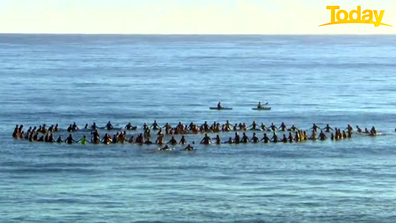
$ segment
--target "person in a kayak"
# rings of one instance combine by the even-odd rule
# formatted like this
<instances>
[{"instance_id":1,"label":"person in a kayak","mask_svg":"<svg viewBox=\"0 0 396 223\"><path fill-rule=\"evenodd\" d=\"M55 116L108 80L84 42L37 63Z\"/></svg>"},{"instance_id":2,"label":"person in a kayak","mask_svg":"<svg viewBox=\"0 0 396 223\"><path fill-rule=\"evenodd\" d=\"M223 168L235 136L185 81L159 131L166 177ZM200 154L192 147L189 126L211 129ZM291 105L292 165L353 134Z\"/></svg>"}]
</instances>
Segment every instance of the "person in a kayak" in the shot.
<instances>
[{"instance_id":1,"label":"person in a kayak","mask_svg":"<svg viewBox=\"0 0 396 223\"><path fill-rule=\"evenodd\" d=\"M221 102L218 102L217 107L219 109L223 108L222 107Z\"/></svg>"},{"instance_id":2,"label":"person in a kayak","mask_svg":"<svg viewBox=\"0 0 396 223\"><path fill-rule=\"evenodd\" d=\"M257 108L260 109L265 107L260 103L262 102L259 102ZM268 101L267 103L264 105L268 105Z\"/></svg>"}]
</instances>

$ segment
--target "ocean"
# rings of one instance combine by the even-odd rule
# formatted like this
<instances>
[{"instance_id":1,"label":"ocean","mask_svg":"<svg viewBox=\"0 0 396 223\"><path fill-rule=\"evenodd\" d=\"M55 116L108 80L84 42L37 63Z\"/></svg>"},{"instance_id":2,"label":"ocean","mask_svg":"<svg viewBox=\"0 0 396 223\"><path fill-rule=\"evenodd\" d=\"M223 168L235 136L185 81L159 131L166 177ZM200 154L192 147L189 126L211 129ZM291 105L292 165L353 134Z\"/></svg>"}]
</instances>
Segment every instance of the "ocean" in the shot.
<instances>
[{"instance_id":1,"label":"ocean","mask_svg":"<svg viewBox=\"0 0 396 223\"><path fill-rule=\"evenodd\" d=\"M230 35L43 35L1 34L0 39L0 214L0 222L283 222L394 222L396 218L396 152L395 148L396 108L396 36L390 35L327 35L268 36ZM110 120L118 130L130 122L138 127L138 131L129 131L127 136L140 134L144 123L151 124L155 119L162 127L166 123L177 124L225 122L250 124L254 122L279 125L283 122L307 130L315 123L322 127L326 124L343 129L349 125L369 129L374 125L379 134L376 138L355 134L352 138L339 141L312 141L294 143L199 145L204 134L186 134L187 141L194 144L195 152L183 151L184 146L178 145L171 151L157 151L158 145L114 144L108 145L54 144L12 139L12 133L16 124L23 124L25 131L31 126L59 124L64 130L75 121L81 129L86 123L103 126ZM209 106L216 106L219 101L234 110L209 110ZM258 102L270 104L271 111L255 111ZM77 140L85 133L90 140L90 131L72 133ZM220 133L224 141L235 133ZM68 132L62 131L61 135L66 138ZM257 136L262 137L263 132L256 131ZM247 131L249 138L254 131Z\"/></svg>"}]
</instances>

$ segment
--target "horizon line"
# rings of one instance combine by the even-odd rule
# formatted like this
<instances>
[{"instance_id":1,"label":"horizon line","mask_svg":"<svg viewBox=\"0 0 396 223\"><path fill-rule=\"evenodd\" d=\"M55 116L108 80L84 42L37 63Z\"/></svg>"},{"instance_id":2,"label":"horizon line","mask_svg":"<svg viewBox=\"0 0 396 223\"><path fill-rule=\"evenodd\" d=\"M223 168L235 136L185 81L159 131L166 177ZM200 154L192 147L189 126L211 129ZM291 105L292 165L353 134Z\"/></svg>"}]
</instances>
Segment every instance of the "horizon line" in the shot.
<instances>
[{"instance_id":1,"label":"horizon line","mask_svg":"<svg viewBox=\"0 0 396 223\"><path fill-rule=\"evenodd\" d=\"M49 32L37 33L31 32L33 33L16 33L0 32L0 35L126 35L155 36L210 36L276 36L282 36L280 35L287 36L318 36L329 35L327 36L334 35L349 35L353 36L360 35L372 36L377 35L396 35L396 33L394 34L382 33L375 34L371 33L353 34L338 33L330 34L275 34L271 33L267 34L244 34L242 33L238 34L234 34L230 33L230 34L225 33L221 34L209 33L200 34L196 34L190 33L192 34L184 33L171 33L167 34L161 33L51 33Z\"/></svg>"}]
</instances>

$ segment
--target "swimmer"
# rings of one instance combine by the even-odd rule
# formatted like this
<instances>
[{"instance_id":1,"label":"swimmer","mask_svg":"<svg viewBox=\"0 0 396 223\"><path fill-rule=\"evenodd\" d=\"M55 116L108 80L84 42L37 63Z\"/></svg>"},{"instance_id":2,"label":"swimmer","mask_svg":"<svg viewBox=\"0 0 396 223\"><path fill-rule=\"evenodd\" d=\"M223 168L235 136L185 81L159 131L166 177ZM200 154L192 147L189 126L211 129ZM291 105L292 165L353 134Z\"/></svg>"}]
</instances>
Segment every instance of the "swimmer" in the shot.
<instances>
[{"instance_id":1,"label":"swimmer","mask_svg":"<svg viewBox=\"0 0 396 223\"><path fill-rule=\"evenodd\" d=\"M153 124L149 127L154 129L152 130L158 130L159 129L159 125L157 123L155 119L153 123Z\"/></svg>"},{"instance_id":2,"label":"swimmer","mask_svg":"<svg viewBox=\"0 0 396 223\"><path fill-rule=\"evenodd\" d=\"M362 133L362 129L357 125L356 124L357 131L358 133Z\"/></svg>"},{"instance_id":3,"label":"swimmer","mask_svg":"<svg viewBox=\"0 0 396 223\"><path fill-rule=\"evenodd\" d=\"M173 145L178 144L177 140L173 137L175 136L172 136L169 142L168 143L168 144L172 144Z\"/></svg>"},{"instance_id":4,"label":"swimmer","mask_svg":"<svg viewBox=\"0 0 396 223\"><path fill-rule=\"evenodd\" d=\"M216 144L218 145L221 144L221 139L219 135L215 135L217 136L213 139L216 140Z\"/></svg>"},{"instance_id":5,"label":"swimmer","mask_svg":"<svg viewBox=\"0 0 396 223\"><path fill-rule=\"evenodd\" d=\"M285 134L283 134L283 138L281 140L282 142L287 143L288 141L288 140Z\"/></svg>"},{"instance_id":6,"label":"swimmer","mask_svg":"<svg viewBox=\"0 0 396 223\"><path fill-rule=\"evenodd\" d=\"M152 140L151 142L149 138L147 138L145 142L143 143L147 145L152 144Z\"/></svg>"},{"instance_id":7,"label":"swimmer","mask_svg":"<svg viewBox=\"0 0 396 223\"><path fill-rule=\"evenodd\" d=\"M268 137L266 133L264 133L264 135L262 139L259 141L264 141L264 143L269 143L271 141L269 137Z\"/></svg>"},{"instance_id":8,"label":"swimmer","mask_svg":"<svg viewBox=\"0 0 396 223\"><path fill-rule=\"evenodd\" d=\"M295 132L294 142L295 141L296 142L300 142L301 140L301 138L299 132Z\"/></svg>"},{"instance_id":9,"label":"swimmer","mask_svg":"<svg viewBox=\"0 0 396 223\"><path fill-rule=\"evenodd\" d=\"M65 142L68 144L72 144L73 142L77 142L79 141L75 141L72 136L72 134L68 134L70 135L66 138Z\"/></svg>"},{"instance_id":10,"label":"swimmer","mask_svg":"<svg viewBox=\"0 0 396 223\"><path fill-rule=\"evenodd\" d=\"M267 128L264 123L263 124L262 122L260 127L262 131L267 131Z\"/></svg>"},{"instance_id":11,"label":"swimmer","mask_svg":"<svg viewBox=\"0 0 396 223\"><path fill-rule=\"evenodd\" d=\"M253 140L253 143L258 143L260 141L258 137L257 138L256 133L253 133L253 135L251 139L250 140L251 143Z\"/></svg>"},{"instance_id":12,"label":"swimmer","mask_svg":"<svg viewBox=\"0 0 396 223\"><path fill-rule=\"evenodd\" d=\"M350 138L352 137L353 132L353 128L348 124L347 128L344 130L347 130L347 137Z\"/></svg>"},{"instance_id":13,"label":"swimmer","mask_svg":"<svg viewBox=\"0 0 396 223\"><path fill-rule=\"evenodd\" d=\"M321 130L320 134L319 135L319 139L322 140L326 140L327 138L327 137L323 131Z\"/></svg>"},{"instance_id":14,"label":"swimmer","mask_svg":"<svg viewBox=\"0 0 396 223\"><path fill-rule=\"evenodd\" d=\"M316 140L317 139L316 135L316 131L314 130L313 129L312 134L309 138L311 140Z\"/></svg>"},{"instance_id":15,"label":"swimmer","mask_svg":"<svg viewBox=\"0 0 396 223\"><path fill-rule=\"evenodd\" d=\"M193 151L194 149L194 147L193 147L189 144L188 143L187 147L184 148L185 151Z\"/></svg>"},{"instance_id":16,"label":"swimmer","mask_svg":"<svg viewBox=\"0 0 396 223\"><path fill-rule=\"evenodd\" d=\"M306 131L303 131L302 136L303 136L302 139L303 140L305 141L309 139L308 138Z\"/></svg>"},{"instance_id":17,"label":"swimmer","mask_svg":"<svg viewBox=\"0 0 396 223\"><path fill-rule=\"evenodd\" d=\"M80 141L82 145L86 145L86 135L84 135L82 139ZM88 125L88 124L87 123L87 125Z\"/></svg>"},{"instance_id":18,"label":"swimmer","mask_svg":"<svg viewBox=\"0 0 396 223\"><path fill-rule=\"evenodd\" d=\"M203 139L202 139L200 143L203 144L208 145L212 143L211 139L210 138L206 133Z\"/></svg>"},{"instance_id":19,"label":"swimmer","mask_svg":"<svg viewBox=\"0 0 396 223\"><path fill-rule=\"evenodd\" d=\"M250 131L251 130L256 130L257 125L255 121L253 121L253 123L248 127L251 127Z\"/></svg>"},{"instance_id":20,"label":"swimmer","mask_svg":"<svg viewBox=\"0 0 396 223\"><path fill-rule=\"evenodd\" d=\"M185 136L182 136L181 140L178 142L183 145L187 143L186 142Z\"/></svg>"},{"instance_id":21,"label":"swimmer","mask_svg":"<svg viewBox=\"0 0 396 223\"><path fill-rule=\"evenodd\" d=\"M56 141L58 143L62 143L63 141L61 136L60 135Z\"/></svg>"},{"instance_id":22,"label":"swimmer","mask_svg":"<svg viewBox=\"0 0 396 223\"><path fill-rule=\"evenodd\" d=\"M22 138L23 138L23 132L24 134L23 127L25 126L21 125L20 125L18 130L18 134L17 137Z\"/></svg>"},{"instance_id":23,"label":"swimmer","mask_svg":"<svg viewBox=\"0 0 396 223\"><path fill-rule=\"evenodd\" d=\"M374 126L373 126L370 131L370 135L372 136L376 136L377 134L377 132Z\"/></svg>"},{"instance_id":24,"label":"swimmer","mask_svg":"<svg viewBox=\"0 0 396 223\"><path fill-rule=\"evenodd\" d=\"M330 132L330 130L334 131L329 125L328 123L324 128L325 132Z\"/></svg>"},{"instance_id":25,"label":"swimmer","mask_svg":"<svg viewBox=\"0 0 396 223\"><path fill-rule=\"evenodd\" d=\"M47 133L44 138L45 143L46 142L49 142L49 134Z\"/></svg>"},{"instance_id":26,"label":"swimmer","mask_svg":"<svg viewBox=\"0 0 396 223\"><path fill-rule=\"evenodd\" d=\"M57 123L54 128L54 132L58 132L59 131L59 127Z\"/></svg>"},{"instance_id":27,"label":"swimmer","mask_svg":"<svg viewBox=\"0 0 396 223\"><path fill-rule=\"evenodd\" d=\"M44 136L42 136L36 141L41 142L45 141L44 140Z\"/></svg>"},{"instance_id":28,"label":"swimmer","mask_svg":"<svg viewBox=\"0 0 396 223\"><path fill-rule=\"evenodd\" d=\"M134 129L134 125L133 127L132 124L129 122L125 127L125 129L129 130L133 130Z\"/></svg>"},{"instance_id":29,"label":"swimmer","mask_svg":"<svg viewBox=\"0 0 396 223\"><path fill-rule=\"evenodd\" d=\"M270 129L274 132L279 129L272 123L271 124Z\"/></svg>"},{"instance_id":30,"label":"swimmer","mask_svg":"<svg viewBox=\"0 0 396 223\"><path fill-rule=\"evenodd\" d=\"M280 129L282 131L286 131L287 129L286 125L285 125L283 121L278 129Z\"/></svg>"},{"instance_id":31,"label":"swimmer","mask_svg":"<svg viewBox=\"0 0 396 223\"><path fill-rule=\"evenodd\" d=\"M160 148L161 151L165 151L170 150L169 146L167 145L163 146L165 147Z\"/></svg>"},{"instance_id":32,"label":"swimmer","mask_svg":"<svg viewBox=\"0 0 396 223\"><path fill-rule=\"evenodd\" d=\"M292 132L298 131L298 128L293 125L292 126L289 130L288 128L288 131L294 131Z\"/></svg>"},{"instance_id":33,"label":"swimmer","mask_svg":"<svg viewBox=\"0 0 396 223\"><path fill-rule=\"evenodd\" d=\"M161 134L157 136L156 143L160 145L162 145L164 143L163 140L163 136L164 138L163 134Z\"/></svg>"},{"instance_id":34,"label":"swimmer","mask_svg":"<svg viewBox=\"0 0 396 223\"><path fill-rule=\"evenodd\" d=\"M97 129L94 129L96 130L92 133L91 133L93 137L92 143L93 142L95 144L99 144L100 142L100 137L99 133Z\"/></svg>"},{"instance_id":35,"label":"swimmer","mask_svg":"<svg viewBox=\"0 0 396 223\"><path fill-rule=\"evenodd\" d=\"M136 143L143 144L144 143L143 139L144 141L143 137L144 138L142 133L140 133L136 138L135 144Z\"/></svg>"},{"instance_id":36,"label":"swimmer","mask_svg":"<svg viewBox=\"0 0 396 223\"><path fill-rule=\"evenodd\" d=\"M108 123L106 125L106 129L108 130L112 130L113 128L113 126L109 120Z\"/></svg>"},{"instance_id":37,"label":"swimmer","mask_svg":"<svg viewBox=\"0 0 396 223\"><path fill-rule=\"evenodd\" d=\"M105 144L109 144L110 143L109 140L109 135L106 133L102 139L102 142Z\"/></svg>"},{"instance_id":38,"label":"swimmer","mask_svg":"<svg viewBox=\"0 0 396 223\"><path fill-rule=\"evenodd\" d=\"M312 130L316 131L321 128L319 127L314 123L313 122L313 127L309 129L309 130L313 129Z\"/></svg>"},{"instance_id":39,"label":"swimmer","mask_svg":"<svg viewBox=\"0 0 396 223\"><path fill-rule=\"evenodd\" d=\"M245 134L247 133L243 133L243 135L241 141L243 143L248 143L250 141L247 135Z\"/></svg>"},{"instance_id":40,"label":"swimmer","mask_svg":"<svg viewBox=\"0 0 396 223\"><path fill-rule=\"evenodd\" d=\"M233 137L229 137L228 141L224 142L227 144L233 144L234 142L232 138Z\"/></svg>"},{"instance_id":41,"label":"swimmer","mask_svg":"<svg viewBox=\"0 0 396 223\"><path fill-rule=\"evenodd\" d=\"M68 132L72 132L73 131L73 127L71 123L67 129ZM40 128L41 130L41 125L39 128L39 131L41 131Z\"/></svg>"},{"instance_id":42,"label":"swimmer","mask_svg":"<svg viewBox=\"0 0 396 223\"><path fill-rule=\"evenodd\" d=\"M19 133L18 129L19 131L19 125L16 125L16 126L12 135L14 138L17 138Z\"/></svg>"},{"instance_id":43,"label":"swimmer","mask_svg":"<svg viewBox=\"0 0 396 223\"><path fill-rule=\"evenodd\" d=\"M121 132L119 136L118 141L123 144L125 143L126 139L126 132L124 131L125 132Z\"/></svg>"},{"instance_id":44,"label":"swimmer","mask_svg":"<svg viewBox=\"0 0 396 223\"><path fill-rule=\"evenodd\" d=\"M48 139L47 143L48 142L53 143L54 142L54 138L52 133L50 133Z\"/></svg>"},{"instance_id":45,"label":"swimmer","mask_svg":"<svg viewBox=\"0 0 396 223\"><path fill-rule=\"evenodd\" d=\"M294 140L291 132L289 132L288 140L291 144Z\"/></svg>"},{"instance_id":46,"label":"swimmer","mask_svg":"<svg viewBox=\"0 0 396 223\"><path fill-rule=\"evenodd\" d=\"M239 144L240 142L240 137L238 133L236 131L235 134L234 143Z\"/></svg>"},{"instance_id":47,"label":"swimmer","mask_svg":"<svg viewBox=\"0 0 396 223\"><path fill-rule=\"evenodd\" d=\"M117 143L119 140L119 133L117 132L114 136L113 134L113 138L112 143Z\"/></svg>"},{"instance_id":48,"label":"swimmer","mask_svg":"<svg viewBox=\"0 0 396 223\"><path fill-rule=\"evenodd\" d=\"M134 143L135 140L133 134L128 141L130 144Z\"/></svg>"},{"instance_id":49,"label":"swimmer","mask_svg":"<svg viewBox=\"0 0 396 223\"><path fill-rule=\"evenodd\" d=\"M79 128L77 126L75 122L74 121L72 128L73 126L73 131L78 131ZM45 130L45 123L43 126L43 130Z\"/></svg>"},{"instance_id":50,"label":"swimmer","mask_svg":"<svg viewBox=\"0 0 396 223\"><path fill-rule=\"evenodd\" d=\"M232 127L233 131L237 131L238 129L238 125L236 124Z\"/></svg>"},{"instance_id":51,"label":"swimmer","mask_svg":"<svg viewBox=\"0 0 396 223\"><path fill-rule=\"evenodd\" d=\"M271 138L271 142L275 143L279 142L279 139L275 131L273 134L273 137Z\"/></svg>"}]
</instances>

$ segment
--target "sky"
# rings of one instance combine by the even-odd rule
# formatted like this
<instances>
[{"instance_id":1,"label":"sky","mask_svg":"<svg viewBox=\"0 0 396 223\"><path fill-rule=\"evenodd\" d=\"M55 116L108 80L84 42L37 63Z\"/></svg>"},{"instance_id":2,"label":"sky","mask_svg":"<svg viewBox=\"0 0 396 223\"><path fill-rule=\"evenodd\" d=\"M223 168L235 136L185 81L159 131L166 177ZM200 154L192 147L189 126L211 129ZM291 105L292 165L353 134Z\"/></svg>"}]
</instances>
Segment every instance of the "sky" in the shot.
<instances>
[{"instance_id":1,"label":"sky","mask_svg":"<svg viewBox=\"0 0 396 223\"><path fill-rule=\"evenodd\" d=\"M246 34L396 34L396 0L0 0L0 33L72 33L95 34ZM330 5L337 5L348 12L360 5L362 9L381 10L385 10L382 22L395 27L382 26L376 27L371 24L342 24L319 27L319 25L330 22L330 10L325 8Z\"/></svg>"}]
</instances>

